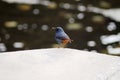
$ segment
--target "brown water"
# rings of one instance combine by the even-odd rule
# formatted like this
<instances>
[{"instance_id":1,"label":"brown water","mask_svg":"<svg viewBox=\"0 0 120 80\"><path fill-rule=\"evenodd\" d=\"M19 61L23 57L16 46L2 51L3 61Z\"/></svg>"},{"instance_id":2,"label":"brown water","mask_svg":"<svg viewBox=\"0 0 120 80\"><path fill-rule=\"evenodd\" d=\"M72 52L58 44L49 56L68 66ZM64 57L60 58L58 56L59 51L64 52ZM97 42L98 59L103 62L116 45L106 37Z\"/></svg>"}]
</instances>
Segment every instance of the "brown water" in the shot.
<instances>
[{"instance_id":1,"label":"brown water","mask_svg":"<svg viewBox=\"0 0 120 80\"><path fill-rule=\"evenodd\" d=\"M92 12L89 11L89 7L93 6L102 9L109 10L107 9L120 8L120 1L116 0L108 0L110 1L104 0L106 1L100 0L90 0L92 1L84 0L54 0L56 1L51 0L49 4L44 5L42 1L37 4L27 4L9 3L1 1L0 2L0 52L9 51L26 50L30 49L34 49L47 48L56 47L56 42L54 39L54 35L55 31L51 30L52 27L61 26L63 27L65 31L74 41L72 44L68 44L68 46L66 47L84 50L95 51L103 53L109 53L107 48L109 47L107 46L111 46L114 48L119 48L120 46L120 45L119 41L108 43L110 44L103 44L101 40L100 41L101 36L107 35L109 36L113 35L117 35L120 31L120 22L115 21L115 20L98 13Z\"/></svg>"}]
</instances>

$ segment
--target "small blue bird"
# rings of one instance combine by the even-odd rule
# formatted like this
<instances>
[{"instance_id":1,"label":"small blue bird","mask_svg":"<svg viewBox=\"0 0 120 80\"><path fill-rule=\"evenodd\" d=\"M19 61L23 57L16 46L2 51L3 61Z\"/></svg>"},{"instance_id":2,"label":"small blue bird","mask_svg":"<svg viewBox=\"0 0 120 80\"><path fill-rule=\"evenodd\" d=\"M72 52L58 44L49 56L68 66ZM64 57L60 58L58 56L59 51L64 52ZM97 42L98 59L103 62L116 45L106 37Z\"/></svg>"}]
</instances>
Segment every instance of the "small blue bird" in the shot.
<instances>
[{"instance_id":1,"label":"small blue bird","mask_svg":"<svg viewBox=\"0 0 120 80\"><path fill-rule=\"evenodd\" d=\"M60 48L61 46L64 47L66 47L64 46L68 43L72 43L70 42L72 41L69 37L64 31L62 27L58 27L54 28L56 33L55 34L55 39L59 45Z\"/></svg>"}]
</instances>

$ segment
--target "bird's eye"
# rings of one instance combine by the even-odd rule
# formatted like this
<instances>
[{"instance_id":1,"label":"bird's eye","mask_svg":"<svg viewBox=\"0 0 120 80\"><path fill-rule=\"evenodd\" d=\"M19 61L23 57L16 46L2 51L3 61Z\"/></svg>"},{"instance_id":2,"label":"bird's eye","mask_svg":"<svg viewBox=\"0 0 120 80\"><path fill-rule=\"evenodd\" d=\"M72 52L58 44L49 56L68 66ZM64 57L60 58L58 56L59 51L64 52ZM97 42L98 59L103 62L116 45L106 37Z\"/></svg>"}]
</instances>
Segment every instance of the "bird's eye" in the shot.
<instances>
[{"instance_id":1,"label":"bird's eye","mask_svg":"<svg viewBox=\"0 0 120 80\"><path fill-rule=\"evenodd\" d=\"M56 31L59 31L59 29L56 29Z\"/></svg>"}]
</instances>

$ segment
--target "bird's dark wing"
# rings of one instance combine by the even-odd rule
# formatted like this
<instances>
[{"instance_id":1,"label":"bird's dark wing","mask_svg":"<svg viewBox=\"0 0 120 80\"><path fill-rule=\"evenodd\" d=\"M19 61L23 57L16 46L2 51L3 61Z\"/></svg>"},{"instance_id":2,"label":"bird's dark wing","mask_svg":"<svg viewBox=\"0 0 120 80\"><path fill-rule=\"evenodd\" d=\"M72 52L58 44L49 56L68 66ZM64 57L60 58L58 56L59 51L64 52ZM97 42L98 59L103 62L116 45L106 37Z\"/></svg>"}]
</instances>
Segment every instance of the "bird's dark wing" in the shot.
<instances>
[{"instance_id":1,"label":"bird's dark wing","mask_svg":"<svg viewBox=\"0 0 120 80\"><path fill-rule=\"evenodd\" d=\"M65 33L57 33L55 37L56 39L65 40L67 39L68 41L70 39L68 35Z\"/></svg>"},{"instance_id":2,"label":"bird's dark wing","mask_svg":"<svg viewBox=\"0 0 120 80\"><path fill-rule=\"evenodd\" d=\"M54 38L62 40L66 40L68 38L57 36Z\"/></svg>"}]
</instances>

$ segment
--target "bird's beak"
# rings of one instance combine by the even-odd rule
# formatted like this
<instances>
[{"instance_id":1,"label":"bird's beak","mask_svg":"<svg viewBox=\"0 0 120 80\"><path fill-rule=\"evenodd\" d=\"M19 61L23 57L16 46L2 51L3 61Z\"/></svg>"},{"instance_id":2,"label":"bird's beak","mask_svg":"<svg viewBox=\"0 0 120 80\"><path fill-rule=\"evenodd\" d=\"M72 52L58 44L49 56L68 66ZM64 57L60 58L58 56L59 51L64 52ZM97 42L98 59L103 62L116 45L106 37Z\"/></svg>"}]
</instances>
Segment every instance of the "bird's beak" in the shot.
<instances>
[{"instance_id":1,"label":"bird's beak","mask_svg":"<svg viewBox=\"0 0 120 80\"><path fill-rule=\"evenodd\" d=\"M53 27L52 26L52 30L55 30L57 28Z\"/></svg>"}]
</instances>

